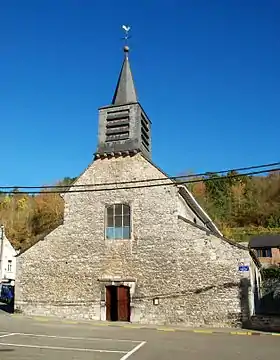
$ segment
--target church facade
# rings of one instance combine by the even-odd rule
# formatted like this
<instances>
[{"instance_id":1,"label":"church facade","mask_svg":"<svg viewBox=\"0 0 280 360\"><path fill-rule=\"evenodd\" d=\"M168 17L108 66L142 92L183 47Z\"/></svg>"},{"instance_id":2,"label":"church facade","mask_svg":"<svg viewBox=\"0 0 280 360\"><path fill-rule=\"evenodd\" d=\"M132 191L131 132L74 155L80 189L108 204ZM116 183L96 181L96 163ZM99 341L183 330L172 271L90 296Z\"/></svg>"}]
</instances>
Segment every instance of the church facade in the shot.
<instances>
[{"instance_id":1,"label":"church facade","mask_svg":"<svg viewBox=\"0 0 280 360\"><path fill-rule=\"evenodd\" d=\"M183 324L191 326L236 326L253 312L253 297L257 268L248 250L243 246L226 239L196 201L185 185L176 183L151 161L151 121L138 101L130 66L128 54L129 49L124 47L124 59L112 104L99 109L98 147L92 162L63 197L65 203L64 220L61 225L18 257L15 306L19 310L28 315L43 315L107 321L125 321L154 324Z\"/></svg>"}]
</instances>

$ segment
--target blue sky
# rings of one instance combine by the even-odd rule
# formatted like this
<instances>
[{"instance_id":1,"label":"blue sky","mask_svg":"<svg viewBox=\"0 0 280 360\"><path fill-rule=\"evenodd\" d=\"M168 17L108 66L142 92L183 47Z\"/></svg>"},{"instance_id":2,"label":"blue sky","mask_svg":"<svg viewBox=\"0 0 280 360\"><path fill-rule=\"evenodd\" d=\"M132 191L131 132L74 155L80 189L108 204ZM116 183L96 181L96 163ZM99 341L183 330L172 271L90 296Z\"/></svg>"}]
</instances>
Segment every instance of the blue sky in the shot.
<instances>
[{"instance_id":1,"label":"blue sky","mask_svg":"<svg viewBox=\"0 0 280 360\"><path fill-rule=\"evenodd\" d=\"M121 25L129 23L132 28L130 61L140 101L153 123L153 161L171 175L178 175L190 170L194 172L211 171L255 164L279 161L280 109L279 105L280 87L280 4L278 0L174 0L104 1L82 0L1 0L0 5L0 64L1 172L0 185L39 185L52 183L66 176L78 176L90 162L96 149L98 117L98 107L109 104L113 95L123 56Z\"/></svg>"}]
</instances>

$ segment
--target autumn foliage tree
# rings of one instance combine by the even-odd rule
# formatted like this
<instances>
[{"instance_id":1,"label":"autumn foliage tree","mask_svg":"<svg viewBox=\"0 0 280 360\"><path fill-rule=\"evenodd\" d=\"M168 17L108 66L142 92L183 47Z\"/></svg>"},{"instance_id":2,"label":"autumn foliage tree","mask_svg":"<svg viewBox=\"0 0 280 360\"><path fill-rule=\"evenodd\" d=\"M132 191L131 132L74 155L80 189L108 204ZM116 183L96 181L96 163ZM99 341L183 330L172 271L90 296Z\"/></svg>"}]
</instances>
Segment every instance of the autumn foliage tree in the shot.
<instances>
[{"instance_id":1,"label":"autumn foliage tree","mask_svg":"<svg viewBox=\"0 0 280 360\"><path fill-rule=\"evenodd\" d=\"M222 230L226 230L227 233L238 240L248 240L248 236L256 233L269 232L280 232L280 173L272 172L265 176L254 176L238 177L236 173L228 173L226 177L215 174L210 174L195 185L188 185L196 198ZM206 190L201 191L202 187Z\"/></svg>"},{"instance_id":2,"label":"autumn foliage tree","mask_svg":"<svg viewBox=\"0 0 280 360\"><path fill-rule=\"evenodd\" d=\"M48 233L57 227L63 219L64 202L59 193L53 193L49 191L53 189L46 188L37 195L28 195L21 193L18 189L14 189L12 194L1 194L0 199L0 216L2 224L4 224L8 238L10 239L16 249L24 249L36 242L39 237ZM69 178L65 178L65 180L60 181L57 185L61 186L60 190L65 191L75 179Z\"/></svg>"}]
</instances>

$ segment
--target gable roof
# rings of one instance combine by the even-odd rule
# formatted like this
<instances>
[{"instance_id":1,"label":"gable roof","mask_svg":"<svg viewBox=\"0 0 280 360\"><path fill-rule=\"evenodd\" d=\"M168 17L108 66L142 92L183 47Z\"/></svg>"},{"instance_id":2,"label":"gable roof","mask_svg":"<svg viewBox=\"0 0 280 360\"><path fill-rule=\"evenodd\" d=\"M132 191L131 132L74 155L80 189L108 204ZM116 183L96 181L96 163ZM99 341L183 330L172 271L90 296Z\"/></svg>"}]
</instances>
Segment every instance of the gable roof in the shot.
<instances>
[{"instance_id":1,"label":"gable roof","mask_svg":"<svg viewBox=\"0 0 280 360\"><path fill-rule=\"evenodd\" d=\"M265 234L261 235L258 235L251 238L249 242L249 247L252 248L256 248L275 247L280 247L280 234Z\"/></svg>"},{"instance_id":2,"label":"gable roof","mask_svg":"<svg viewBox=\"0 0 280 360\"><path fill-rule=\"evenodd\" d=\"M180 184L176 186L178 186L180 195L181 195L189 206L205 225L210 230L215 234L219 236L224 236L221 232L210 217L203 209L196 200L192 194L185 185Z\"/></svg>"}]
</instances>

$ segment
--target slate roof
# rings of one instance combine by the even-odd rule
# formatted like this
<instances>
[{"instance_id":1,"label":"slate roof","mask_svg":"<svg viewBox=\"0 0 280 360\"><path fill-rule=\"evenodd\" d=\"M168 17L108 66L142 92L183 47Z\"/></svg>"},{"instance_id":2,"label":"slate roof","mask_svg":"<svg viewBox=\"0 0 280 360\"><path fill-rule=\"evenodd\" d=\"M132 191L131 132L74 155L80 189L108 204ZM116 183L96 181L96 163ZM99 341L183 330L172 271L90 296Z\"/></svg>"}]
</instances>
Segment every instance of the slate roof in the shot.
<instances>
[{"instance_id":1,"label":"slate roof","mask_svg":"<svg viewBox=\"0 0 280 360\"><path fill-rule=\"evenodd\" d=\"M276 235L264 234L266 235L260 235L252 237L249 242L249 247L252 248L262 248L269 247L271 248L276 247L280 247L280 234Z\"/></svg>"},{"instance_id":2,"label":"slate roof","mask_svg":"<svg viewBox=\"0 0 280 360\"><path fill-rule=\"evenodd\" d=\"M131 103L135 103L139 100L137 100L137 95L130 66L129 60L128 57L128 51L129 51L128 47L125 47L124 50L125 55L118 81L117 85L112 101L112 105L123 105Z\"/></svg>"}]
</instances>

